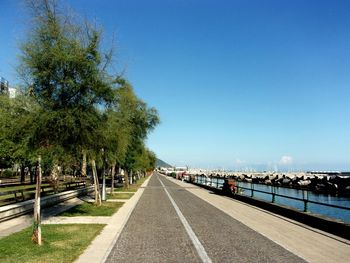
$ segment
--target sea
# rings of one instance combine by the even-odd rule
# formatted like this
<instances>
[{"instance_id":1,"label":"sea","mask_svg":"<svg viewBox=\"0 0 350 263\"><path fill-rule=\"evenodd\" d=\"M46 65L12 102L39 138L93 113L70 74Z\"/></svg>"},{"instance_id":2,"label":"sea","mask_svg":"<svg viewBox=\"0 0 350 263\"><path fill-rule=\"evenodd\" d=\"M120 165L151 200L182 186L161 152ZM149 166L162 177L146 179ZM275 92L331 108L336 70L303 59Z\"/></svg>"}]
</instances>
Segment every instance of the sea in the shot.
<instances>
[{"instance_id":1,"label":"sea","mask_svg":"<svg viewBox=\"0 0 350 263\"><path fill-rule=\"evenodd\" d=\"M303 190L281 187L258 184L243 182L237 182L239 187L248 188L239 193L246 196L251 196L251 189L272 193L274 190L274 193L285 196L303 199L304 198L308 200L326 204L340 206L350 208L350 196L336 196L328 194L318 193ZM343 209L325 206L323 205L308 203L308 212L314 214L327 217L338 220L343 222L350 223L350 210ZM304 212L304 202L283 197L276 196L274 202L278 204L294 208ZM254 191L254 198L255 198L271 202L273 198L271 194L262 193ZM222 186L224 180L220 178L212 178L210 182L206 184L215 187ZM196 182L201 184L201 181L196 176Z\"/></svg>"}]
</instances>

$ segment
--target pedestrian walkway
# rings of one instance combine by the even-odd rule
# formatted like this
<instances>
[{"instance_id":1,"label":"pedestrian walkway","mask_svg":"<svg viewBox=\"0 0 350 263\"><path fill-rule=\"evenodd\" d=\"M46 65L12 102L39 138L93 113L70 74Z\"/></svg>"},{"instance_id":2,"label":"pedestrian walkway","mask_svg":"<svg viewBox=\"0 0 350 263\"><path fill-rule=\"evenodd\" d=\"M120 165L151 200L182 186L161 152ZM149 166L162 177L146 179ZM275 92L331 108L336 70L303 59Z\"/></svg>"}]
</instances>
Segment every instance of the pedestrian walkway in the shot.
<instances>
[{"instance_id":1,"label":"pedestrian walkway","mask_svg":"<svg viewBox=\"0 0 350 263\"><path fill-rule=\"evenodd\" d=\"M191 193L186 188L188 184L180 185L170 181L164 176L155 174L150 181L107 259L107 262L305 262L305 260L262 235L205 201ZM191 186L190 189L210 194L208 191ZM212 195L222 199L226 199L220 196Z\"/></svg>"},{"instance_id":2,"label":"pedestrian walkway","mask_svg":"<svg viewBox=\"0 0 350 263\"><path fill-rule=\"evenodd\" d=\"M75 262L211 262L338 262L347 262L350 257L350 242L346 240L301 224L294 221L227 197L214 194L208 190L155 173L147 179L134 195L130 199L124 200L124 204L112 217L52 217L59 211L83 202L79 199L74 199L53 209L46 210L46 214L43 220L43 224L67 224L71 223L90 224L97 223L107 225L79 258ZM27 215L25 219L17 218L13 224L9 221L0 224L0 233L6 235L20 230L31 225L31 217Z\"/></svg>"},{"instance_id":3,"label":"pedestrian walkway","mask_svg":"<svg viewBox=\"0 0 350 263\"><path fill-rule=\"evenodd\" d=\"M235 220L240 222L251 229L273 241L294 254L299 256L307 261L314 262L348 262L350 257L350 241L316 229L304 225L300 223L264 210L230 198L213 194L209 191L203 189L168 177L164 177L169 181L178 186L209 204L214 206L221 211ZM184 209L194 209L187 205L188 201L178 200L179 204L182 201ZM241 237L237 235L237 240Z\"/></svg>"}]
</instances>

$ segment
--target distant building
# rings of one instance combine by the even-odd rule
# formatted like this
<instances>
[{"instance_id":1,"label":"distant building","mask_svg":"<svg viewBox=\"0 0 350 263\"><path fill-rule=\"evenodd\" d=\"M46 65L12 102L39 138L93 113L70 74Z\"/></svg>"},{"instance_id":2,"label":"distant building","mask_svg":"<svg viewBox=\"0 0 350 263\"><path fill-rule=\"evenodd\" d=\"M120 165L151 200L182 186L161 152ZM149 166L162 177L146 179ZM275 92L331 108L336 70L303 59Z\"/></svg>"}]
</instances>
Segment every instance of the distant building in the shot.
<instances>
[{"instance_id":1,"label":"distant building","mask_svg":"<svg viewBox=\"0 0 350 263\"><path fill-rule=\"evenodd\" d=\"M174 170L177 171L188 171L188 167L186 166L182 167L174 167Z\"/></svg>"},{"instance_id":2,"label":"distant building","mask_svg":"<svg viewBox=\"0 0 350 263\"><path fill-rule=\"evenodd\" d=\"M9 83L5 78L1 77L0 78L0 94L9 94Z\"/></svg>"},{"instance_id":3,"label":"distant building","mask_svg":"<svg viewBox=\"0 0 350 263\"><path fill-rule=\"evenodd\" d=\"M10 87L9 86L8 91L9 98L15 98L17 93L17 90L14 88Z\"/></svg>"},{"instance_id":4,"label":"distant building","mask_svg":"<svg viewBox=\"0 0 350 263\"><path fill-rule=\"evenodd\" d=\"M0 94L8 95L10 99L11 98L15 98L16 96L17 90L14 88L9 86L9 83L5 78L1 77L0 78Z\"/></svg>"}]
</instances>

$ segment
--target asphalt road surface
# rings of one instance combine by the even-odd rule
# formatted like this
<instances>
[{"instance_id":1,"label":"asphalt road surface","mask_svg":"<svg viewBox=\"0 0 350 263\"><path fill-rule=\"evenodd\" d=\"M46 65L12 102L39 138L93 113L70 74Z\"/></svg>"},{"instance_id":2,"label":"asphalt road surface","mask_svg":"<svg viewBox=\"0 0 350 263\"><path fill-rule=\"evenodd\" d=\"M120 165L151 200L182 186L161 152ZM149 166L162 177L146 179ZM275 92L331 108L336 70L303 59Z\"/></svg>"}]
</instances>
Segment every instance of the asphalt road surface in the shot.
<instances>
[{"instance_id":1,"label":"asphalt road surface","mask_svg":"<svg viewBox=\"0 0 350 263\"><path fill-rule=\"evenodd\" d=\"M182 187L169 181L161 175L154 174L139 201L106 261L109 262L239 262L306 262L295 255L206 202L187 191Z\"/></svg>"}]
</instances>

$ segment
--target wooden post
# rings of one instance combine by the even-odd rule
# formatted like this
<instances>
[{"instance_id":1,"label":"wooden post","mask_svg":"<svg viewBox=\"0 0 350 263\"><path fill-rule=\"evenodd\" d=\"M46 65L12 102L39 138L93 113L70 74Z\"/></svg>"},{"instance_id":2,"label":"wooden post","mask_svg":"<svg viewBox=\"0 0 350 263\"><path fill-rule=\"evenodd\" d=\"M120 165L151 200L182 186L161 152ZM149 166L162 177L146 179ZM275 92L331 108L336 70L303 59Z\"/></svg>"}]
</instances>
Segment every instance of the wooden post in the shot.
<instances>
[{"instance_id":1,"label":"wooden post","mask_svg":"<svg viewBox=\"0 0 350 263\"><path fill-rule=\"evenodd\" d=\"M41 157L39 154L38 161L38 167L36 177L36 190L35 195L34 214L34 224L32 238L33 242L38 244L39 246L42 245L41 232L41 220L40 201L41 181L42 176L41 163Z\"/></svg>"},{"instance_id":2,"label":"wooden post","mask_svg":"<svg viewBox=\"0 0 350 263\"><path fill-rule=\"evenodd\" d=\"M129 189L129 178L127 169L125 169L123 170L124 182L124 187L127 189Z\"/></svg>"},{"instance_id":3,"label":"wooden post","mask_svg":"<svg viewBox=\"0 0 350 263\"><path fill-rule=\"evenodd\" d=\"M99 183L98 178L96 166L96 163L94 159L91 160L92 167L92 171L94 180L95 196L95 204L99 206L101 205L101 199Z\"/></svg>"},{"instance_id":4,"label":"wooden post","mask_svg":"<svg viewBox=\"0 0 350 263\"><path fill-rule=\"evenodd\" d=\"M87 175L87 155L86 150L82 150L83 159L82 162L81 175L82 177L86 177Z\"/></svg>"}]
</instances>

